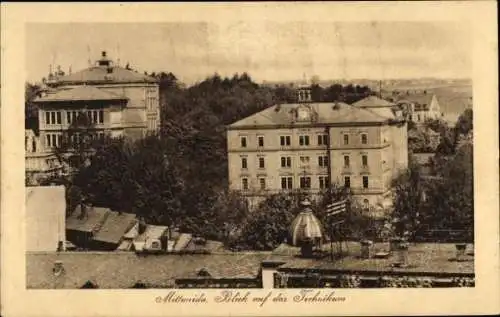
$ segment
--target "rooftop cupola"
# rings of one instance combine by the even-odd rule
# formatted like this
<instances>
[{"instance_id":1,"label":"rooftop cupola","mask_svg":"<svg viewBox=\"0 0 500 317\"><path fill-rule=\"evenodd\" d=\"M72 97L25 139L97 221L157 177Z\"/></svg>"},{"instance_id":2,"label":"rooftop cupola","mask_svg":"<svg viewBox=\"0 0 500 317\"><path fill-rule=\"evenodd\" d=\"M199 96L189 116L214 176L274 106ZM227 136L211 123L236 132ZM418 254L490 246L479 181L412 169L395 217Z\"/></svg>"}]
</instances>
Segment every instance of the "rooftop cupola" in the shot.
<instances>
[{"instance_id":1,"label":"rooftop cupola","mask_svg":"<svg viewBox=\"0 0 500 317\"><path fill-rule=\"evenodd\" d=\"M305 86L297 88L296 95L297 93L297 99L299 103L305 103L312 102L312 98L311 87L307 86Z\"/></svg>"},{"instance_id":2,"label":"rooftop cupola","mask_svg":"<svg viewBox=\"0 0 500 317\"><path fill-rule=\"evenodd\" d=\"M112 65L112 60L107 57L107 55L106 51L102 51L101 56L102 57L98 60L97 61L97 65L101 67L111 67Z\"/></svg>"}]
</instances>

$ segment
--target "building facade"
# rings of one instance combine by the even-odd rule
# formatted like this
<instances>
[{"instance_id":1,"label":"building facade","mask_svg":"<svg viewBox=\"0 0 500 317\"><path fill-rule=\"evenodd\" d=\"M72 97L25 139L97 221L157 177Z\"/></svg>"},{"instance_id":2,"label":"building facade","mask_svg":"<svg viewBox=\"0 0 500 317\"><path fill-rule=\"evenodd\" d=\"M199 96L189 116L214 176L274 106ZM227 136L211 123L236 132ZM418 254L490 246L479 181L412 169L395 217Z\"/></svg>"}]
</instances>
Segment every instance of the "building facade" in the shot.
<instances>
[{"instance_id":1,"label":"building facade","mask_svg":"<svg viewBox=\"0 0 500 317\"><path fill-rule=\"evenodd\" d=\"M228 159L230 189L241 191L247 195L251 204L256 204L271 193L300 189L308 191L313 194L318 193L332 184L349 187L355 198L366 207L389 208L392 201L391 182L408 164L407 127L406 122L392 112L379 113L344 103L310 103L310 94L301 92L300 96L304 97L299 103L276 105L229 125L227 133Z\"/></svg>"},{"instance_id":2,"label":"building facade","mask_svg":"<svg viewBox=\"0 0 500 317\"><path fill-rule=\"evenodd\" d=\"M72 127L80 120L80 116L85 116L89 125L87 128L94 132L96 139L105 135L113 137L125 136L135 140L158 131L160 122L159 87L157 80L151 77L140 74L128 67L123 68L114 64L112 60L107 57L106 52L102 52L102 56L93 66L78 72L67 74L59 71L55 74L50 74L48 79L45 83L48 89L35 102L39 108L40 146L40 152L50 152L62 143L63 133Z\"/></svg>"},{"instance_id":3,"label":"building facade","mask_svg":"<svg viewBox=\"0 0 500 317\"><path fill-rule=\"evenodd\" d=\"M41 180L60 175L62 173L63 169L56 156L52 153L43 151L40 142L40 138L35 134L33 130L27 129L25 132L25 169L26 185L37 185Z\"/></svg>"}]
</instances>

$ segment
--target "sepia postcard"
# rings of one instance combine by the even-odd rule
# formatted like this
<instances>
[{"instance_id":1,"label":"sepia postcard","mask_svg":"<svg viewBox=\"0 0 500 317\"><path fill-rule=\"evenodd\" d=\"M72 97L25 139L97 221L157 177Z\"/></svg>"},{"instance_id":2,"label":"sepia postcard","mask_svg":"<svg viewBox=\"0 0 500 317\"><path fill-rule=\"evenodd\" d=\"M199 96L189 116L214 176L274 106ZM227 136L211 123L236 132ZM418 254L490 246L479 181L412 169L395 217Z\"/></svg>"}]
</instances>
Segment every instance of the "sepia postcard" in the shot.
<instances>
[{"instance_id":1,"label":"sepia postcard","mask_svg":"<svg viewBox=\"0 0 500 317\"><path fill-rule=\"evenodd\" d=\"M311 2L59 4L54 3L2 4L1 163L1 314L7 316L84 316L423 315L500 313L498 102L498 52L496 2L489 1L379 2Z\"/></svg>"}]
</instances>

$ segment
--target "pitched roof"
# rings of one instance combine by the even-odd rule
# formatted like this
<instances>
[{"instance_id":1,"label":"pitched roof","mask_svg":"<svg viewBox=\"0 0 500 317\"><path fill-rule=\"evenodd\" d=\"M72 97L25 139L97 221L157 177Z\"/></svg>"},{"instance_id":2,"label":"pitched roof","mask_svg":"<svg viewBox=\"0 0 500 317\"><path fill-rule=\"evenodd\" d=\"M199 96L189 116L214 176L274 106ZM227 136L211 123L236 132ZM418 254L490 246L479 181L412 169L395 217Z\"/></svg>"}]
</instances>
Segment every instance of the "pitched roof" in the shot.
<instances>
[{"instance_id":1,"label":"pitched roof","mask_svg":"<svg viewBox=\"0 0 500 317\"><path fill-rule=\"evenodd\" d=\"M411 94L401 97L405 99L402 99L397 102L402 103L410 103L414 104L415 111L426 111L428 110L433 98L436 94L428 93L414 93L416 94Z\"/></svg>"},{"instance_id":2,"label":"pitched roof","mask_svg":"<svg viewBox=\"0 0 500 317\"><path fill-rule=\"evenodd\" d=\"M139 242L143 242L147 240L148 238L151 239L160 239L167 231L168 233L168 228L169 227L165 226L147 225L146 230L135 238L135 241Z\"/></svg>"},{"instance_id":3,"label":"pitched roof","mask_svg":"<svg viewBox=\"0 0 500 317\"><path fill-rule=\"evenodd\" d=\"M91 279L99 288L110 289L129 288L139 281L155 287L169 287L173 286L175 279L188 278L196 275L203 267L215 278L254 278L258 275L262 261L275 258L272 254L259 252L241 253L232 253L208 255L199 254L195 255L177 255L173 254L152 256L139 256L132 252L45 252L43 253L27 253L27 288L79 288ZM55 261L61 261L65 271L60 279L54 276L52 269Z\"/></svg>"},{"instance_id":4,"label":"pitched roof","mask_svg":"<svg viewBox=\"0 0 500 317\"><path fill-rule=\"evenodd\" d=\"M124 238L127 239L134 239L139 235L138 230L139 232L139 222L136 222L134 226L126 233L125 232Z\"/></svg>"},{"instance_id":5,"label":"pitched roof","mask_svg":"<svg viewBox=\"0 0 500 317\"><path fill-rule=\"evenodd\" d=\"M191 240L192 238L192 234L185 233L181 233L176 242L174 246L174 251L181 251L185 249Z\"/></svg>"},{"instance_id":6,"label":"pitched roof","mask_svg":"<svg viewBox=\"0 0 500 317\"><path fill-rule=\"evenodd\" d=\"M56 251L58 246L58 241L65 241L65 217L66 209L65 190L64 186L39 186L35 187L26 187L26 247L28 251Z\"/></svg>"},{"instance_id":7,"label":"pitched roof","mask_svg":"<svg viewBox=\"0 0 500 317\"><path fill-rule=\"evenodd\" d=\"M95 207L86 207L85 216L82 218L80 217L82 212L80 204L78 205L70 216L66 219L66 230L73 230L78 231L91 232L97 230L103 225L111 210L107 208Z\"/></svg>"},{"instance_id":8,"label":"pitched roof","mask_svg":"<svg viewBox=\"0 0 500 317\"><path fill-rule=\"evenodd\" d=\"M119 243L124 235L133 227L136 222L136 218L135 214L125 213L119 213L114 211L110 211L105 221L98 232L94 237L94 241L99 241L111 243Z\"/></svg>"},{"instance_id":9,"label":"pitched roof","mask_svg":"<svg viewBox=\"0 0 500 317\"><path fill-rule=\"evenodd\" d=\"M311 124L311 122L300 122L296 120L295 111L300 107L306 107L311 109L314 117L313 122L319 124L345 124L356 123L360 124L381 123L385 122L389 119L381 115L368 109L361 108L343 103L310 103L306 105L298 104L287 104L275 105L236 122L230 125L229 128L268 126L273 126L292 125L301 126L305 124Z\"/></svg>"},{"instance_id":10,"label":"pitched roof","mask_svg":"<svg viewBox=\"0 0 500 317\"><path fill-rule=\"evenodd\" d=\"M95 66L64 76L58 78L58 84L66 84L73 83L77 84L92 83L142 83L153 83L157 82L155 78L145 75L139 73L122 67L116 66L111 67L112 72L108 74L108 67Z\"/></svg>"},{"instance_id":11,"label":"pitched roof","mask_svg":"<svg viewBox=\"0 0 500 317\"><path fill-rule=\"evenodd\" d=\"M354 103L353 102L353 106L364 108L372 108L389 107L389 108L394 106L394 103L388 101L380 98L376 96L369 96L365 98Z\"/></svg>"},{"instance_id":12,"label":"pitched roof","mask_svg":"<svg viewBox=\"0 0 500 317\"><path fill-rule=\"evenodd\" d=\"M127 97L114 94L100 89L92 86L82 85L77 87L69 89L60 89L53 93L50 93L42 97L35 99L35 102L46 102L69 101L82 101L97 100L101 101L110 100L127 100Z\"/></svg>"},{"instance_id":13,"label":"pitched roof","mask_svg":"<svg viewBox=\"0 0 500 317\"><path fill-rule=\"evenodd\" d=\"M417 104L423 105L430 104L434 95L435 94L429 93L420 93L416 94L410 94L404 97L406 100Z\"/></svg>"}]
</instances>

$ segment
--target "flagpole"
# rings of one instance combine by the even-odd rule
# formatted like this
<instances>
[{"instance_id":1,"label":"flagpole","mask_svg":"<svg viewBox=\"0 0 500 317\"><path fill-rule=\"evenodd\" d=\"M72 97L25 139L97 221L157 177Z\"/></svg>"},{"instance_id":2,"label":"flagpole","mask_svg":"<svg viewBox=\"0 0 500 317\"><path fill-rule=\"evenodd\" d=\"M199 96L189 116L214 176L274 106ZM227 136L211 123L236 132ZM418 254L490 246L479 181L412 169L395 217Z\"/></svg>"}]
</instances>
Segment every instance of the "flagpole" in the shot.
<instances>
[{"instance_id":1,"label":"flagpole","mask_svg":"<svg viewBox=\"0 0 500 317\"><path fill-rule=\"evenodd\" d=\"M331 258L332 262L334 260L333 251L333 239L335 231L335 227L342 224L344 221L344 219L333 219L332 216L338 216L345 213L346 206L346 202L345 199L329 204L327 207L327 214L329 218L330 224L330 232L331 237L330 238ZM338 249L342 254L342 241L339 241L340 244Z\"/></svg>"},{"instance_id":2,"label":"flagpole","mask_svg":"<svg viewBox=\"0 0 500 317\"><path fill-rule=\"evenodd\" d=\"M330 219L330 240L331 256L331 261L333 262L334 259L333 254L333 231L334 233L333 228L333 223Z\"/></svg>"}]
</instances>

